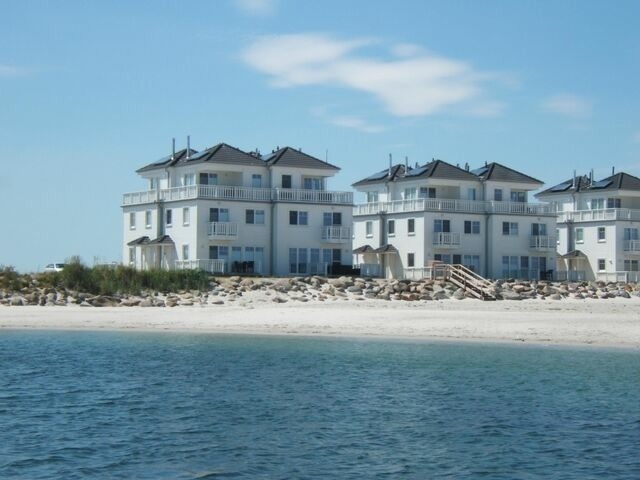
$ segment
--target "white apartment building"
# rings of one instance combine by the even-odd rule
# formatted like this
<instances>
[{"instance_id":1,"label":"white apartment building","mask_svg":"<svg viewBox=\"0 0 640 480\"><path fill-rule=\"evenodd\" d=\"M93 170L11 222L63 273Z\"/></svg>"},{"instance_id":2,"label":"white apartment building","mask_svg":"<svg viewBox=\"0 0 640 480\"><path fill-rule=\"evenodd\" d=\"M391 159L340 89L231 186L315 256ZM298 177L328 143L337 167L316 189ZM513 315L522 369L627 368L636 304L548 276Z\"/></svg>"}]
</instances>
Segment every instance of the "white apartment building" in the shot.
<instances>
[{"instance_id":1,"label":"white apartment building","mask_svg":"<svg viewBox=\"0 0 640 480\"><path fill-rule=\"evenodd\" d=\"M364 275L377 275L394 278L419 278L425 275L433 261L464 265L484 277L536 279L550 277L555 264L556 250L555 230L556 226L555 212L547 205L528 203L529 193L543 185L540 181L497 163L491 163L470 172L468 166L463 169L440 160L435 160L422 166L395 165L356 182L353 186L366 200L354 206L354 256Z\"/></svg>"},{"instance_id":2,"label":"white apartment building","mask_svg":"<svg viewBox=\"0 0 640 480\"><path fill-rule=\"evenodd\" d=\"M557 267L557 279L565 280L639 281L640 239L639 235L640 219L640 178L621 172L616 174L612 172L611 176L595 182L592 175L575 177L536 194L537 198L550 204L557 213L558 248Z\"/></svg>"},{"instance_id":3,"label":"white apartment building","mask_svg":"<svg viewBox=\"0 0 640 480\"><path fill-rule=\"evenodd\" d=\"M290 147L279 148L265 157L256 152L246 152L222 143L199 152L187 147L136 171L149 185L144 191L124 194L122 203L124 236L123 249L123 264L142 269L201 268L213 273L251 273L265 275L296 275L338 273L343 268L352 266L352 219L353 193L327 190L328 181L339 171L338 167Z\"/></svg>"}]
</instances>

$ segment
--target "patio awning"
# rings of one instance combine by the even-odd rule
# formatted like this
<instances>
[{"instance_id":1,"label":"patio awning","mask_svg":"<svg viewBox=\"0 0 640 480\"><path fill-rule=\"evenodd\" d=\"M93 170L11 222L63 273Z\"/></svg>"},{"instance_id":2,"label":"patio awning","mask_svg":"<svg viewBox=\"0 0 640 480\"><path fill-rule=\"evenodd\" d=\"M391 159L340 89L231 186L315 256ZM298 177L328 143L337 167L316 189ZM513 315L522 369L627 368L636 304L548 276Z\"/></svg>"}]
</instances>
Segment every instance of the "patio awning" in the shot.
<instances>
[{"instance_id":1,"label":"patio awning","mask_svg":"<svg viewBox=\"0 0 640 480\"><path fill-rule=\"evenodd\" d=\"M169 235L163 235L153 240L148 242L147 245L174 245L174 242Z\"/></svg>"},{"instance_id":2,"label":"patio awning","mask_svg":"<svg viewBox=\"0 0 640 480\"><path fill-rule=\"evenodd\" d=\"M144 245L148 244L150 240L148 236L143 236L138 238L137 238L127 243L128 246L133 246Z\"/></svg>"},{"instance_id":3,"label":"patio awning","mask_svg":"<svg viewBox=\"0 0 640 480\"><path fill-rule=\"evenodd\" d=\"M585 254L579 250L574 250L572 251L567 253L563 255L558 255L559 258L564 259L577 259L575 258L585 259L587 258Z\"/></svg>"},{"instance_id":4,"label":"patio awning","mask_svg":"<svg viewBox=\"0 0 640 480\"><path fill-rule=\"evenodd\" d=\"M357 248L353 250L354 255L355 254L359 254L374 253L374 249L369 245L364 245L362 246Z\"/></svg>"},{"instance_id":5,"label":"patio awning","mask_svg":"<svg viewBox=\"0 0 640 480\"><path fill-rule=\"evenodd\" d=\"M391 244L386 244L374 250L375 253L382 254L397 254L399 253L397 249Z\"/></svg>"}]
</instances>

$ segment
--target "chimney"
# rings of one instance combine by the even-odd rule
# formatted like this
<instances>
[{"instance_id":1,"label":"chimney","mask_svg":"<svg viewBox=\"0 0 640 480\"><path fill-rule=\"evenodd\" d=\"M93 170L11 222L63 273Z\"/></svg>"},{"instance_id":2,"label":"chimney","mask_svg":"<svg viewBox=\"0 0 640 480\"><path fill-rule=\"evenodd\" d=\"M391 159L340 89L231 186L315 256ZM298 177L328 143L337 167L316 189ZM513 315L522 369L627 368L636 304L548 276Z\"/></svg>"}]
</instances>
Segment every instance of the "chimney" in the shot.
<instances>
[{"instance_id":1,"label":"chimney","mask_svg":"<svg viewBox=\"0 0 640 480\"><path fill-rule=\"evenodd\" d=\"M409 171L408 156L405 156L405 173Z\"/></svg>"},{"instance_id":2,"label":"chimney","mask_svg":"<svg viewBox=\"0 0 640 480\"><path fill-rule=\"evenodd\" d=\"M485 159L485 165L483 166L487 167L488 165L487 161Z\"/></svg>"},{"instance_id":3,"label":"chimney","mask_svg":"<svg viewBox=\"0 0 640 480\"><path fill-rule=\"evenodd\" d=\"M612 166L612 170L611 174L612 176L615 175L615 166Z\"/></svg>"},{"instance_id":4,"label":"chimney","mask_svg":"<svg viewBox=\"0 0 640 480\"><path fill-rule=\"evenodd\" d=\"M389 165L388 176L391 177L392 167L392 155L393 154L389 153Z\"/></svg>"},{"instance_id":5,"label":"chimney","mask_svg":"<svg viewBox=\"0 0 640 480\"><path fill-rule=\"evenodd\" d=\"M176 137L172 138L172 151L171 160L174 160L175 158L175 138Z\"/></svg>"},{"instance_id":6,"label":"chimney","mask_svg":"<svg viewBox=\"0 0 640 480\"><path fill-rule=\"evenodd\" d=\"M576 171L574 168L573 177L573 181L572 188L574 188L575 189L577 185L575 184L577 183L576 176Z\"/></svg>"},{"instance_id":7,"label":"chimney","mask_svg":"<svg viewBox=\"0 0 640 480\"><path fill-rule=\"evenodd\" d=\"M186 155L186 159L188 160L190 156L190 137L191 136L187 135L187 144Z\"/></svg>"},{"instance_id":8,"label":"chimney","mask_svg":"<svg viewBox=\"0 0 640 480\"><path fill-rule=\"evenodd\" d=\"M591 185L593 184L594 176L594 171L592 168L590 173L589 180L589 185Z\"/></svg>"},{"instance_id":9,"label":"chimney","mask_svg":"<svg viewBox=\"0 0 640 480\"><path fill-rule=\"evenodd\" d=\"M468 162L465 162L465 171L467 171L468 172L470 167L469 166Z\"/></svg>"}]
</instances>

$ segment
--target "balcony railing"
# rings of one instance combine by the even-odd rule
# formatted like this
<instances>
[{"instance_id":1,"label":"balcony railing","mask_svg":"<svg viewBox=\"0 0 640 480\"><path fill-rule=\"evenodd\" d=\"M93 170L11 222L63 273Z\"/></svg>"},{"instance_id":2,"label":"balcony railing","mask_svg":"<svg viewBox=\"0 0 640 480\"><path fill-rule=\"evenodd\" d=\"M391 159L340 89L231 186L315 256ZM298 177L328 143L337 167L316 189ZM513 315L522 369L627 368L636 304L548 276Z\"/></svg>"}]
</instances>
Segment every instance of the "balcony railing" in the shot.
<instances>
[{"instance_id":1,"label":"balcony railing","mask_svg":"<svg viewBox=\"0 0 640 480\"><path fill-rule=\"evenodd\" d=\"M227 273L227 262L223 259L196 259L194 260L176 260L174 264L176 269L201 269L210 273L220 273L222 274Z\"/></svg>"},{"instance_id":2,"label":"balcony railing","mask_svg":"<svg viewBox=\"0 0 640 480\"><path fill-rule=\"evenodd\" d=\"M543 273L537 269L503 269L502 273L502 277L506 279L511 278L522 280L540 280Z\"/></svg>"},{"instance_id":3,"label":"balcony railing","mask_svg":"<svg viewBox=\"0 0 640 480\"><path fill-rule=\"evenodd\" d=\"M557 245L557 241L555 236L543 235L530 235L530 248L536 250L549 250L556 249Z\"/></svg>"},{"instance_id":4,"label":"balcony railing","mask_svg":"<svg viewBox=\"0 0 640 480\"><path fill-rule=\"evenodd\" d=\"M238 224L234 222L210 222L208 225L208 235L210 238L221 239L234 239L238 237Z\"/></svg>"},{"instance_id":5,"label":"balcony railing","mask_svg":"<svg viewBox=\"0 0 640 480\"><path fill-rule=\"evenodd\" d=\"M295 189L279 189L274 189L274 201L301 203L339 204L344 204L353 205L353 192L339 192L319 190Z\"/></svg>"},{"instance_id":6,"label":"balcony railing","mask_svg":"<svg viewBox=\"0 0 640 480\"><path fill-rule=\"evenodd\" d=\"M382 268L380 264L366 263L362 263L357 266L360 270L360 276L367 277L382 277Z\"/></svg>"},{"instance_id":7,"label":"balcony railing","mask_svg":"<svg viewBox=\"0 0 640 480\"><path fill-rule=\"evenodd\" d=\"M191 185L166 189L127 193L123 195L123 206L150 203L161 201L171 201L200 198L205 199L268 202L275 201L305 203L332 204L342 204L351 205L353 201L353 192L342 192L318 190L305 190L277 189L219 185Z\"/></svg>"},{"instance_id":8,"label":"balcony railing","mask_svg":"<svg viewBox=\"0 0 640 480\"><path fill-rule=\"evenodd\" d=\"M606 282L624 282L626 283L631 282L636 283L640 281L640 272L636 271L617 271L613 272L596 272L596 280Z\"/></svg>"},{"instance_id":9,"label":"balcony railing","mask_svg":"<svg viewBox=\"0 0 640 480\"><path fill-rule=\"evenodd\" d=\"M580 282L586 280L586 272L582 270L572 270L568 271L564 270L558 270L555 274L555 280L560 281Z\"/></svg>"},{"instance_id":10,"label":"balcony railing","mask_svg":"<svg viewBox=\"0 0 640 480\"><path fill-rule=\"evenodd\" d=\"M421 211L430 211L460 213L495 214L549 216L556 216L555 212L551 206L544 204L533 204L518 202L479 201L451 199L439 199L416 199L360 204L354 207L353 215L369 215L381 213L399 213Z\"/></svg>"},{"instance_id":11,"label":"balcony railing","mask_svg":"<svg viewBox=\"0 0 640 480\"><path fill-rule=\"evenodd\" d=\"M628 240L624 241L624 251L634 253L640 253L640 240Z\"/></svg>"},{"instance_id":12,"label":"balcony railing","mask_svg":"<svg viewBox=\"0 0 640 480\"><path fill-rule=\"evenodd\" d=\"M609 221L622 220L629 220L640 221L640 210L632 209L602 209L598 210L581 210L569 212L558 212L558 223L569 222Z\"/></svg>"},{"instance_id":13,"label":"balcony railing","mask_svg":"<svg viewBox=\"0 0 640 480\"><path fill-rule=\"evenodd\" d=\"M450 248L456 248L461 246L460 233L443 232L434 232L433 237L433 247Z\"/></svg>"},{"instance_id":14,"label":"balcony railing","mask_svg":"<svg viewBox=\"0 0 640 480\"><path fill-rule=\"evenodd\" d=\"M322 239L330 243L344 243L350 241L352 238L351 228L342 226L322 226Z\"/></svg>"}]
</instances>

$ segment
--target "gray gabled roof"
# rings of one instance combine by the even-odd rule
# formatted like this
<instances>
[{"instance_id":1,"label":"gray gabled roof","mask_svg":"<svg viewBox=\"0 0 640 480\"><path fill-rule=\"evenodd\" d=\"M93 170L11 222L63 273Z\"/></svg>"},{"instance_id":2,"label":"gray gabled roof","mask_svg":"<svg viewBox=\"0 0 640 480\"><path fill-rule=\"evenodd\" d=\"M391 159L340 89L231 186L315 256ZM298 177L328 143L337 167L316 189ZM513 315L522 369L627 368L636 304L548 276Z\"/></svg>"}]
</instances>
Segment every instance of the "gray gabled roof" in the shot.
<instances>
[{"instance_id":1,"label":"gray gabled roof","mask_svg":"<svg viewBox=\"0 0 640 480\"><path fill-rule=\"evenodd\" d=\"M623 172L613 175L598 181L591 182L589 177L585 175L576 177L575 184L573 179L568 179L537 194L539 196L549 194L565 193L588 192L608 191L625 190L640 191L640 178Z\"/></svg>"},{"instance_id":2,"label":"gray gabled roof","mask_svg":"<svg viewBox=\"0 0 640 480\"><path fill-rule=\"evenodd\" d=\"M518 183L533 183L542 185L543 182L525 174L495 162L493 162L472 171L472 173L476 175L485 181L494 181Z\"/></svg>"},{"instance_id":3,"label":"gray gabled roof","mask_svg":"<svg viewBox=\"0 0 640 480\"><path fill-rule=\"evenodd\" d=\"M392 166L389 173L389 168L371 175L353 184L354 187L370 184L376 184L382 182L408 180L414 180L424 178L429 178L455 180L463 181L465 180L477 181L478 179L475 175L459 167L450 164L441 160L434 160L424 165L406 169L405 165L399 164Z\"/></svg>"},{"instance_id":4,"label":"gray gabled roof","mask_svg":"<svg viewBox=\"0 0 640 480\"><path fill-rule=\"evenodd\" d=\"M263 159L269 166L278 165L276 166L303 168L317 169L340 170L340 168L329 163L290 147L285 147L275 151L268 155L263 156Z\"/></svg>"},{"instance_id":5,"label":"gray gabled roof","mask_svg":"<svg viewBox=\"0 0 640 480\"><path fill-rule=\"evenodd\" d=\"M136 170L137 173L159 169L162 169L173 166L178 162L186 157L187 149L181 149L183 150L176 151L174 155L169 155ZM190 157L198 153L195 149L189 149Z\"/></svg>"},{"instance_id":6,"label":"gray gabled roof","mask_svg":"<svg viewBox=\"0 0 640 480\"><path fill-rule=\"evenodd\" d=\"M401 164L395 164L390 169L386 169L375 173L363 179L352 184L354 187L363 185L372 184L376 184L382 182L392 181L398 177L404 174L405 166Z\"/></svg>"}]
</instances>

